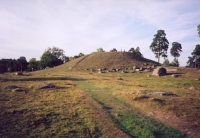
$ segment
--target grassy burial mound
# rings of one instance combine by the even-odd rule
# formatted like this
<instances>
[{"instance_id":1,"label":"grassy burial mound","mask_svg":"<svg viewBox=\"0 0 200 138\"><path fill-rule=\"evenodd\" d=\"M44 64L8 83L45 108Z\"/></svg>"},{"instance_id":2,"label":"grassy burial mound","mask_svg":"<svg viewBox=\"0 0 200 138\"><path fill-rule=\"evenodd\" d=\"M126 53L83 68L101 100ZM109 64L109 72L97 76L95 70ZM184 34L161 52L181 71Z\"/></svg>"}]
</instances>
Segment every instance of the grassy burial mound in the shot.
<instances>
[{"instance_id":1,"label":"grassy burial mound","mask_svg":"<svg viewBox=\"0 0 200 138\"><path fill-rule=\"evenodd\" d=\"M138 57L132 53L128 52L103 52L101 53L97 53L88 55L74 60L66 64L68 65L66 66L73 67L76 69L83 69L90 68L88 69L106 68L127 68L135 66L139 66L139 67L144 63L153 64L157 64L159 63L142 57Z\"/></svg>"}]
</instances>

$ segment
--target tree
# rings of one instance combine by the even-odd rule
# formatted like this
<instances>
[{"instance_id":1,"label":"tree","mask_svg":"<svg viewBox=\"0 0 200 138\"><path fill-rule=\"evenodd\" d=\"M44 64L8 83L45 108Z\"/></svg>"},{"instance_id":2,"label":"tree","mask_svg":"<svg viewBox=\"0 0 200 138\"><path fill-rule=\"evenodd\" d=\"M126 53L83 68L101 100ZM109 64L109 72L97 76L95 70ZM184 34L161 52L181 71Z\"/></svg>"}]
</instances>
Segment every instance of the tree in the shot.
<instances>
[{"instance_id":1,"label":"tree","mask_svg":"<svg viewBox=\"0 0 200 138\"><path fill-rule=\"evenodd\" d=\"M200 23L197 27L198 35L200 38Z\"/></svg>"},{"instance_id":2,"label":"tree","mask_svg":"<svg viewBox=\"0 0 200 138\"><path fill-rule=\"evenodd\" d=\"M195 66L196 68L197 63L200 62L200 44L197 44L195 48L192 53L192 54L194 58Z\"/></svg>"},{"instance_id":3,"label":"tree","mask_svg":"<svg viewBox=\"0 0 200 138\"><path fill-rule=\"evenodd\" d=\"M36 60L36 58L32 58L31 60L30 58L28 65L28 69L29 71L38 70L39 68L39 64Z\"/></svg>"},{"instance_id":4,"label":"tree","mask_svg":"<svg viewBox=\"0 0 200 138\"><path fill-rule=\"evenodd\" d=\"M40 64L41 68L49 67L53 67L61 64L64 62L60 59L59 59L54 55L48 51L45 51L41 57Z\"/></svg>"},{"instance_id":5,"label":"tree","mask_svg":"<svg viewBox=\"0 0 200 138\"><path fill-rule=\"evenodd\" d=\"M190 57L189 55L187 63L188 68L189 67L196 67L194 65L194 61L195 57L194 56Z\"/></svg>"},{"instance_id":6,"label":"tree","mask_svg":"<svg viewBox=\"0 0 200 138\"><path fill-rule=\"evenodd\" d=\"M165 59L163 63L163 65L168 66L170 65L170 63L168 59Z\"/></svg>"},{"instance_id":7,"label":"tree","mask_svg":"<svg viewBox=\"0 0 200 138\"><path fill-rule=\"evenodd\" d=\"M20 66L21 71L26 70L28 63L29 62L27 62L25 57L21 56L21 57L17 59L17 62Z\"/></svg>"},{"instance_id":8,"label":"tree","mask_svg":"<svg viewBox=\"0 0 200 138\"><path fill-rule=\"evenodd\" d=\"M54 46L52 48L48 47L46 51L50 52L51 54L55 56L59 59L62 59L64 55L65 51L64 50Z\"/></svg>"},{"instance_id":9,"label":"tree","mask_svg":"<svg viewBox=\"0 0 200 138\"><path fill-rule=\"evenodd\" d=\"M83 53L78 53L80 54L77 56L81 57L85 55Z\"/></svg>"},{"instance_id":10,"label":"tree","mask_svg":"<svg viewBox=\"0 0 200 138\"><path fill-rule=\"evenodd\" d=\"M182 52L182 48L181 44L177 42L173 42L172 44L172 48L170 50L171 55L176 58L177 58L177 62L178 60L179 55L180 57L180 52Z\"/></svg>"},{"instance_id":11,"label":"tree","mask_svg":"<svg viewBox=\"0 0 200 138\"><path fill-rule=\"evenodd\" d=\"M110 51L115 52L117 52L117 50L118 49L114 48Z\"/></svg>"},{"instance_id":12,"label":"tree","mask_svg":"<svg viewBox=\"0 0 200 138\"><path fill-rule=\"evenodd\" d=\"M134 53L135 53L135 49L133 48L134 47L130 48L129 52Z\"/></svg>"},{"instance_id":13,"label":"tree","mask_svg":"<svg viewBox=\"0 0 200 138\"><path fill-rule=\"evenodd\" d=\"M165 59L167 56L167 52L169 43L166 37L165 37L166 35L164 31L165 30L159 30L158 29L157 34L154 35L154 37L153 41L150 46L150 48L152 51L156 56L157 59L158 57L158 63L160 60L160 56L164 57Z\"/></svg>"},{"instance_id":14,"label":"tree","mask_svg":"<svg viewBox=\"0 0 200 138\"><path fill-rule=\"evenodd\" d=\"M179 63L177 59L175 57L174 59L170 64L171 66L175 66L179 67Z\"/></svg>"},{"instance_id":15,"label":"tree","mask_svg":"<svg viewBox=\"0 0 200 138\"><path fill-rule=\"evenodd\" d=\"M98 48L97 51L98 53L105 52L102 48Z\"/></svg>"},{"instance_id":16,"label":"tree","mask_svg":"<svg viewBox=\"0 0 200 138\"><path fill-rule=\"evenodd\" d=\"M65 63L69 61L70 60L69 57L65 56L63 56L62 61Z\"/></svg>"}]
</instances>

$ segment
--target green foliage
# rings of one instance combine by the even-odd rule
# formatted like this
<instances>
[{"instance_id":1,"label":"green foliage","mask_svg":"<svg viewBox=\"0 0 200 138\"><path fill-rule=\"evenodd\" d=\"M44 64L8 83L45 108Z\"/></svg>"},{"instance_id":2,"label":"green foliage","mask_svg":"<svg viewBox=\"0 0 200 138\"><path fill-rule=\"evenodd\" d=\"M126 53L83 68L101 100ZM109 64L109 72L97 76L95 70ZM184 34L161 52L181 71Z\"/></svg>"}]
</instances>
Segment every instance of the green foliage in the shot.
<instances>
[{"instance_id":1,"label":"green foliage","mask_svg":"<svg viewBox=\"0 0 200 138\"><path fill-rule=\"evenodd\" d=\"M77 56L81 57L85 55L83 53L78 53L80 54Z\"/></svg>"},{"instance_id":2,"label":"green foliage","mask_svg":"<svg viewBox=\"0 0 200 138\"><path fill-rule=\"evenodd\" d=\"M194 56L190 57L189 55L187 63L188 68L189 67L194 67L194 62L193 62L195 58Z\"/></svg>"},{"instance_id":3,"label":"green foliage","mask_svg":"<svg viewBox=\"0 0 200 138\"><path fill-rule=\"evenodd\" d=\"M157 34L154 35L154 37L153 41L150 46L150 48L152 51L156 56L157 59L158 57L158 63L160 59L160 55L161 56L165 58L167 57L167 52L169 43L166 37L165 37L166 35L164 31L165 30L159 30L158 29Z\"/></svg>"},{"instance_id":4,"label":"green foliage","mask_svg":"<svg viewBox=\"0 0 200 138\"><path fill-rule=\"evenodd\" d=\"M163 65L168 66L170 65L170 63L168 59L165 59L163 63Z\"/></svg>"},{"instance_id":5,"label":"green foliage","mask_svg":"<svg viewBox=\"0 0 200 138\"><path fill-rule=\"evenodd\" d=\"M105 52L103 49L104 48L98 48L97 51L98 53Z\"/></svg>"},{"instance_id":6,"label":"green foliage","mask_svg":"<svg viewBox=\"0 0 200 138\"><path fill-rule=\"evenodd\" d=\"M177 57L177 59L180 55L180 52L182 52L182 48L181 44L177 42L173 42L172 45L172 49L171 47L170 52L173 57Z\"/></svg>"},{"instance_id":7,"label":"green foliage","mask_svg":"<svg viewBox=\"0 0 200 138\"><path fill-rule=\"evenodd\" d=\"M130 48L129 52L135 53L135 49L133 47L131 48Z\"/></svg>"},{"instance_id":8,"label":"green foliage","mask_svg":"<svg viewBox=\"0 0 200 138\"><path fill-rule=\"evenodd\" d=\"M17 59L17 63L20 65L21 71L26 70L28 63L29 62L27 62L25 57L21 56L21 57Z\"/></svg>"},{"instance_id":9,"label":"green foliage","mask_svg":"<svg viewBox=\"0 0 200 138\"><path fill-rule=\"evenodd\" d=\"M66 56L64 55L65 51L64 50L54 46L52 48L48 47L50 48L47 48L46 53L48 51L49 52L56 57L58 58L56 59L63 59L63 56Z\"/></svg>"},{"instance_id":10,"label":"green foliage","mask_svg":"<svg viewBox=\"0 0 200 138\"><path fill-rule=\"evenodd\" d=\"M174 66L179 67L179 63L177 59L175 57L174 60L169 64L172 66Z\"/></svg>"},{"instance_id":11,"label":"green foliage","mask_svg":"<svg viewBox=\"0 0 200 138\"><path fill-rule=\"evenodd\" d=\"M197 27L198 35L200 38L200 23Z\"/></svg>"},{"instance_id":12,"label":"green foliage","mask_svg":"<svg viewBox=\"0 0 200 138\"><path fill-rule=\"evenodd\" d=\"M66 56L63 56L62 61L65 63L71 60L70 59L70 58Z\"/></svg>"},{"instance_id":13,"label":"green foliage","mask_svg":"<svg viewBox=\"0 0 200 138\"><path fill-rule=\"evenodd\" d=\"M110 51L113 52L117 52L117 50L118 49L114 48Z\"/></svg>"},{"instance_id":14,"label":"green foliage","mask_svg":"<svg viewBox=\"0 0 200 138\"><path fill-rule=\"evenodd\" d=\"M34 69L34 71L39 69L39 64L37 60L36 62L36 58L33 58L29 60L28 69L29 71L33 71Z\"/></svg>"},{"instance_id":15,"label":"green foliage","mask_svg":"<svg viewBox=\"0 0 200 138\"><path fill-rule=\"evenodd\" d=\"M53 67L61 64L64 62L60 59L59 59L51 53L49 51L45 51L41 57L40 64L40 65L42 68L49 67Z\"/></svg>"},{"instance_id":16,"label":"green foliage","mask_svg":"<svg viewBox=\"0 0 200 138\"><path fill-rule=\"evenodd\" d=\"M196 67L196 63L199 63L200 61L200 44L197 44L195 48L192 53L191 52L192 57L189 56L188 58L189 58L187 62L187 66L192 67Z\"/></svg>"}]
</instances>

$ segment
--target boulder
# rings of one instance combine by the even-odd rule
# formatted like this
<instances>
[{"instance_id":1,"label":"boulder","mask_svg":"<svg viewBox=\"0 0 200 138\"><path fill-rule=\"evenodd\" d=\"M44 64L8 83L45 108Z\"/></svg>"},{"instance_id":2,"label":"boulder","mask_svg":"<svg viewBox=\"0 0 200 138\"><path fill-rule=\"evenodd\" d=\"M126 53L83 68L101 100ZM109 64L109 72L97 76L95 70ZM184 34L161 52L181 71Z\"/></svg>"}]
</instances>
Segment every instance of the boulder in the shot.
<instances>
[{"instance_id":1,"label":"boulder","mask_svg":"<svg viewBox=\"0 0 200 138\"><path fill-rule=\"evenodd\" d=\"M177 95L170 92L149 92L148 94L152 95L165 96L177 96Z\"/></svg>"},{"instance_id":2,"label":"boulder","mask_svg":"<svg viewBox=\"0 0 200 138\"><path fill-rule=\"evenodd\" d=\"M173 74L170 76L175 78L179 76L178 74Z\"/></svg>"},{"instance_id":3,"label":"boulder","mask_svg":"<svg viewBox=\"0 0 200 138\"><path fill-rule=\"evenodd\" d=\"M15 75L23 75L23 73L21 72L16 72Z\"/></svg>"},{"instance_id":4,"label":"boulder","mask_svg":"<svg viewBox=\"0 0 200 138\"><path fill-rule=\"evenodd\" d=\"M192 90L197 90L197 88L193 86L188 89Z\"/></svg>"},{"instance_id":5,"label":"boulder","mask_svg":"<svg viewBox=\"0 0 200 138\"><path fill-rule=\"evenodd\" d=\"M6 86L5 89L13 89L20 88L18 86L14 85L8 85L10 86Z\"/></svg>"},{"instance_id":6,"label":"boulder","mask_svg":"<svg viewBox=\"0 0 200 138\"><path fill-rule=\"evenodd\" d=\"M24 91L24 90L20 88L15 88L17 89L12 89L12 92L20 92Z\"/></svg>"},{"instance_id":7,"label":"boulder","mask_svg":"<svg viewBox=\"0 0 200 138\"><path fill-rule=\"evenodd\" d=\"M116 79L118 80L123 80L123 79L119 77L119 78Z\"/></svg>"},{"instance_id":8,"label":"boulder","mask_svg":"<svg viewBox=\"0 0 200 138\"><path fill-rule=\"evenodd\" d=\"M51 83L49 83L47 84L38 85L37 88L38 89L42 89L51 88L55 88L55 85Z\"/></svg>"},{"instance_id":9,"label":"boulder","mask_svg":"<svg viewBox=\"0 0 200 138\"><path fill-rule=\"evenodd\" d=\"M167 72L165 68L161 67L159 68L158 68L154 70L152 75L161 76L167 75L166 74Z\"/></svg>"}]
</instances>

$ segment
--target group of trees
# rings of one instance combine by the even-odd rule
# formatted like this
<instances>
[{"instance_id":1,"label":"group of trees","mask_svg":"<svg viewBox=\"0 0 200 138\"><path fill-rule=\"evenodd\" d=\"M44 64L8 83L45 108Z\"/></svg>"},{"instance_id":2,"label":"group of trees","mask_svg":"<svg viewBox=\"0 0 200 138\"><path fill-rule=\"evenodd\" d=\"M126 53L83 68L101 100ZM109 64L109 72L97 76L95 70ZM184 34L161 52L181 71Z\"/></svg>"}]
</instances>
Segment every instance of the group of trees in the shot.
<instances>
[{"instance_id":1,"label":"group of trees","mask_svg":"<svg viewBox=\"0 0 200 138\"><path fill-rule=\"evenodd\" d=\"M151 42L150 48L155 55L157 59L158 57L158 63L160 60L160 55L162 58L163 56L165 60L163 64L168 65L179 66L178 57L180 57L180 52L182 52L182 48L181 44L177 42L173 42L172 45L172 46L170 50L170 54L174 57L174 61L170 64L168 59L166 59L167 57L167 52L169 45L169 43L166 37L165 31L163 30L158 30L156 35L155 33L154 38L152 44Z\"/></svg>"},{"instance_id":2,"label":"group of trees","mask_svg":"<svg viewBox=\"0 0 200 138\"><path fill-rule=\"evenodd\" d=\"M200 62L200 44L197 44L195 48L191 54L192 55L188 57L187 66L191 67L195 67L195 68L199 66ZM200 23L197 27L198 35L200 38Z\"/></svg>"},{"instance_id":3,"label":"group of trees","mask_svg":"<svg viewBox=\"0 0 200 138\"><path fill-rule=\"evenodd\" d=\"M1 59L0 62L0 73L7 72L7 71L9 72L18 71L25 70L28 64L28 62L27 62L25 57L21 57L16 60L17 59Z\"/></svg>"},{"instance_id":4,"label":"group of trees","mask_svg":"<svg viewBox=\"0 0 200 138\"><path fill-rule=\"evenodd\" d=\"M61 49L57 47L51 47L53 48L48 48L42 55L39 61L36 60L36 58L33 58L28 61L30 62L27 62L26 58L22 56L17 59L1 59L0 62L0 73L8 72L21 71L29 70L30 71L36 70L43 69L47 67L53 67L61 64L65 62L69 61L69 58L64 55L64 50Z\"/></svg>"}]
</instances>

